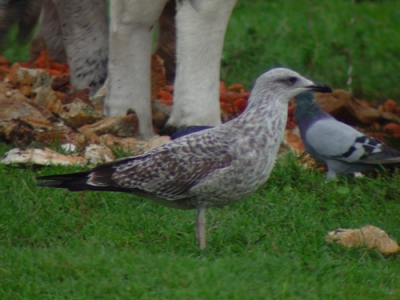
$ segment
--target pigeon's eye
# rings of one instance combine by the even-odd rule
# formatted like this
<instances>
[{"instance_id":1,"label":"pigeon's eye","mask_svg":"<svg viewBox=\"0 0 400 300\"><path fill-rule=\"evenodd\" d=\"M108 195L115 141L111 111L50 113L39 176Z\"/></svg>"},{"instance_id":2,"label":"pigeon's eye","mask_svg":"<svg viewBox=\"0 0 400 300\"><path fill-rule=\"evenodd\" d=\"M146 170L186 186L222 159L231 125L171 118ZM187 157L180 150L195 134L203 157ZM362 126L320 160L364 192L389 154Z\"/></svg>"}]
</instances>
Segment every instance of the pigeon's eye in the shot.
<instances>
[{"instance_id":1,"label":"pigeon's eye","mask_svg":"<svg viewBox=\"0 0 400 300\"><path fill-rule=\"evenodd\" d=\"M297 77L289 77L287 81L288 81L288 83L292 85L296 83L298 79Z\"/></svg>"}]
</instances>

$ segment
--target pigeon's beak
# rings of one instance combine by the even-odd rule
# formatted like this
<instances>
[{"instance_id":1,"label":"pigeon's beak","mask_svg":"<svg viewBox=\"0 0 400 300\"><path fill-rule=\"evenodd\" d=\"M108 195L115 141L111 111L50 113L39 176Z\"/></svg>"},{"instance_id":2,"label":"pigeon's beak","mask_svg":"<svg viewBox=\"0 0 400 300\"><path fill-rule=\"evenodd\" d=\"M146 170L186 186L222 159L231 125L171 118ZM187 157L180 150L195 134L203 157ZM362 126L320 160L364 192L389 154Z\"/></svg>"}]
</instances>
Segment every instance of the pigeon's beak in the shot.
<instances>
[{"instance_id":1,"label":"pigeon's beak","mask_svg":"<svg viewBox=\"0 0 400 300\"><path fill-rule=\"evenodd\" d=\"M307 88L310 90L317 92L324 93L332 93L332 89L327 85L322 83L318 83L314 82L314 84L306 87Z\"/></svg>"}]
</instances>

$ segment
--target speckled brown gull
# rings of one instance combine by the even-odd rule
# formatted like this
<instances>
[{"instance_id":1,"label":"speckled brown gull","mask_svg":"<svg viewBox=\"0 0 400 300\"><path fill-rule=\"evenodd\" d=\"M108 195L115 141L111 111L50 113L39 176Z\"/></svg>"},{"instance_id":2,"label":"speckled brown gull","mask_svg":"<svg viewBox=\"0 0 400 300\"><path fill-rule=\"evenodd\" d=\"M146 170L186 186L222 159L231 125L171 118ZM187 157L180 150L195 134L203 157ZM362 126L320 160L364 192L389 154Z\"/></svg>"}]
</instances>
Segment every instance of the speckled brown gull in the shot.
<instances>
[{"instance_id":1,"label":"speckled brown gull","mask_svg":"<svg viewBox=\"0 0 400 300\"><path fill-rule=\"evenodd\" d=\"M197 209L196 232L201 250L206 247L205 220L205 211L207 207L232 204L250 195L266 182L273 167L286 124L288 103L289 99L304 91L310 90L322 92L331 92L330 88L325 85L315 83L288 69L276 68L265 73L257 80L245 111L237 118L220 126L187 135L167 143L138 156L126 158L98 166L86 172L38 177L37 179L47 181L38 183L38 186L64 188L73 191L91 190L133 193L169 207L181 209Z\"/></svg>"}]
</instances>

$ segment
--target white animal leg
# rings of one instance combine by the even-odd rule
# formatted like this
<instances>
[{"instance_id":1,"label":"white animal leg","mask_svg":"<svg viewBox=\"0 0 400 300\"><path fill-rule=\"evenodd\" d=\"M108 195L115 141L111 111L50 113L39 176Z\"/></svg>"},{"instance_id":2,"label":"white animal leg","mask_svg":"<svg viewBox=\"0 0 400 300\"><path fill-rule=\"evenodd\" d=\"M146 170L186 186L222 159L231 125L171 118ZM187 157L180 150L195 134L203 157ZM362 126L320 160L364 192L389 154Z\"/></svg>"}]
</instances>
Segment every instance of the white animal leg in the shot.
<instances>
[{"instance_id":1,"label":"white animal leg","mask_svg":"<svg viewBox=\"0 0 400 300\"><path fill-rule=\"evenodd\" d=\"M91 96L104 84L107 74L108 42L108 25L106 5L105 0L93 0L89 1L75 0L53 0L56 5L62 27L64 39L64 43L71 72L71 84L74 89L81 89L88 88Z\"/></svg>"},{"instance_id":2,"label":"white animal leg","mask_svg":"<svg viewBox=\"0 0 400 300\"><path fill-rule=\"evenodd\" d=\"M150 64L152 40L152 30L160 15L167 0L113 0L110 5L110 45L109 68L109 84L108 93L104 107L104 113L108 116L125 115L128 109L133 109L136 113L138 117L140 126L139 132L143 138L147 139L153 136L152 124L150 90Z\"/></svg>"},{"instance_id":3,"label":"white animal leg","mask_svg":"<svg viewBox=\"0 0 400 300\"><path fill-rule=\"evenodd\" d=\"M219 100L219 76L221 55L227 23L236 0L183 0L179 5L177 1L177 14L176 18L177 36L177 67L174 94L174 104L172 113L167 125L178 127L190 125L208 125L212 126L221 124Z\"/></svg>"}]
</instances>

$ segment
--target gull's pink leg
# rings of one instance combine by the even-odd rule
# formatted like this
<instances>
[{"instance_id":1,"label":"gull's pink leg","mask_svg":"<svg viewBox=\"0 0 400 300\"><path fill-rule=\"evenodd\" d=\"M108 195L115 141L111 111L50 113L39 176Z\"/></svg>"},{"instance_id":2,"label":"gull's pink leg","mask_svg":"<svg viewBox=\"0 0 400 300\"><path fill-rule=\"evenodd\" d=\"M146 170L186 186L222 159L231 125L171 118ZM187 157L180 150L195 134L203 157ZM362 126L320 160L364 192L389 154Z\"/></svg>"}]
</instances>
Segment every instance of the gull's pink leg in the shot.
<instances>
[{"instance_id":1,"label":"gull's pink leg","mask_svg":"<svg viewBox=\"0 0 400 300\"><path fill-rule=\"evenodd\" d=\"M205 222L205 214L206 208L202 207L200 209L199 207L198 213L196 219L196 236L199 242L199 245L201 250L205 249L206 245L206 241Z\"/></svg>"}]
</instances>

